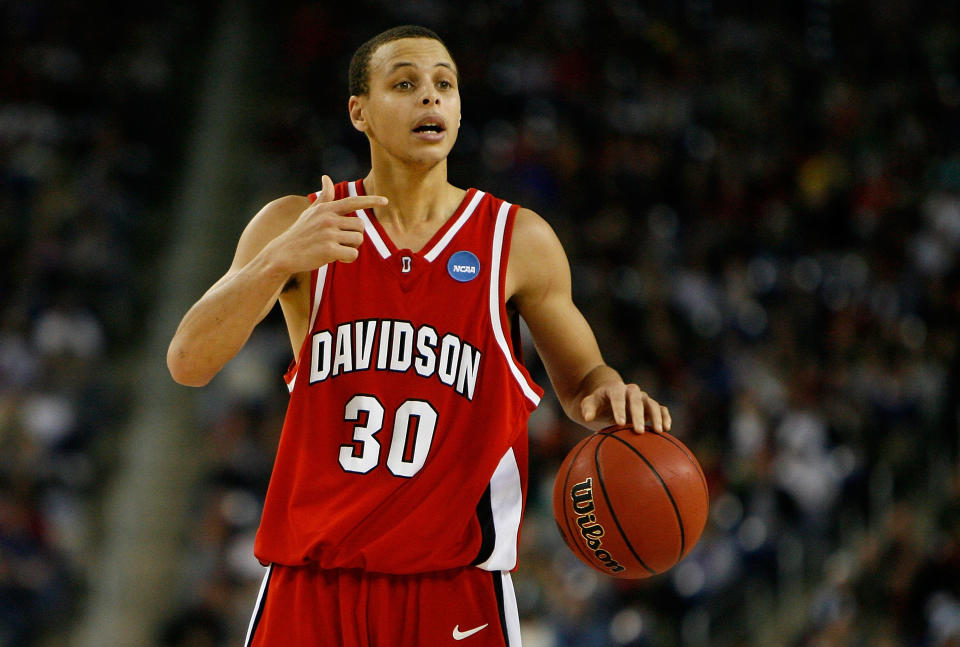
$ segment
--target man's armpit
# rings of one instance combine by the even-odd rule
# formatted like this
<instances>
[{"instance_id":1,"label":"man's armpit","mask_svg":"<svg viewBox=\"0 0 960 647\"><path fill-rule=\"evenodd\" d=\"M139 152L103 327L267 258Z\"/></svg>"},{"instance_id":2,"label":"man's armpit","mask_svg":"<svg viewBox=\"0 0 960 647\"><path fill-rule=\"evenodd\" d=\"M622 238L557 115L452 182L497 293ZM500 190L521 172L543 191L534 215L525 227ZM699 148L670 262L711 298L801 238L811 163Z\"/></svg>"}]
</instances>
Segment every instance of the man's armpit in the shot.
<instances>
[{"instance_id":1,"label":"man's armpit","mask_svg":"<svg viewBox=\"0 0 960 647\"><path fill-rule=\"evenodd\" d=\"M290 291L295 290L300 287L300 283L298 278L294 276L290 278L283 288L281 292L286 293Z\"/></svg>"}]
</instances>

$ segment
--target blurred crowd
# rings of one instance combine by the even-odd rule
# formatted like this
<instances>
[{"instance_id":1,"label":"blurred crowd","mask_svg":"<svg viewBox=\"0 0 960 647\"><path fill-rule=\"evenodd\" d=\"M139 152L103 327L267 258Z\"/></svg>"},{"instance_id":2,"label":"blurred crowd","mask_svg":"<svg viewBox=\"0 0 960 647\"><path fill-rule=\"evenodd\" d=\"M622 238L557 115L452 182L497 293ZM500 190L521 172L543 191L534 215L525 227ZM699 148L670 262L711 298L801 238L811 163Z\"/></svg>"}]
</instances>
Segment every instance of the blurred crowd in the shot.
<instances>
[{"instance_id":1,"label":"blurred crowd","mask_svg":"<svg viewBox=\"0 0 960 647\"><path fill-rule=\"evenodd\" d=\"M367 172L366 141L346 119L346 69L352 49L382 28L412 22L435 28L447 41L460 70L465 119L449 168L454 184L482 188L541 213L555 228L571 258L575 299L594 327L608 362L671 408L675 432L700 458L711 489L711 519L695 552L669 573L635 582L614 581L583 568L561 542L549 510L552 479L565 452L582 436L548 395L531 421L531 484L516 583L526 647L709 645L720 647L960 646L960 348L960 6L945 0L923 3L812 0L758 7L748 3L553 0L474 3L364 1L342 6L287 1L256 9L258 63L247 70L262 96L250 134L258 151L241 173L251 211L280 194L312 192L325 172L339 182ZM32 3L1 3L4 56L0 108L0 245L7 261L0 289L0 645L30 645L51 618L67 618L83 592L84 538L96 534L96 500L113 458L111 436L123 431L124 397L135 384L123 368L138 345L139 318L149 313L153 263L168 234L158 202L169 198L180 142L191 52L179 46L201 30L200 11L185 6L93 13L98 32L70 29L78 14ZM286 402L280 375L290 358L290 345L275 313L213 384L198 393L197 433L204 436L210 468L197 489L177 563L182 583L156 636L158 646L233 645L242 640L263 571L252 557L252 542ZM549 385L531 347L527 361L540 385Z\"/></svg>"},{"instance_id":2,"label":"blurred crowd","mask_svg":"<svg viewBox=\"0 0 960 647\"><path fill-rule=\"evenodd\" d=\"M166 237L157 207L175 171L177 107L184 85L173 75L178 62L175 48L202 15L185 3L169 3L163 10L92 2L0 2L0 254L3 270L0 274L0 646L32 646L53 629L68 625L86 586L85 570L98 533L97 499L115 461L116 434L122 431L128 398L137 377L123 368L141 341L143 318L151 309L154 280L151 263Z\"/></svg>"}]
</instances>

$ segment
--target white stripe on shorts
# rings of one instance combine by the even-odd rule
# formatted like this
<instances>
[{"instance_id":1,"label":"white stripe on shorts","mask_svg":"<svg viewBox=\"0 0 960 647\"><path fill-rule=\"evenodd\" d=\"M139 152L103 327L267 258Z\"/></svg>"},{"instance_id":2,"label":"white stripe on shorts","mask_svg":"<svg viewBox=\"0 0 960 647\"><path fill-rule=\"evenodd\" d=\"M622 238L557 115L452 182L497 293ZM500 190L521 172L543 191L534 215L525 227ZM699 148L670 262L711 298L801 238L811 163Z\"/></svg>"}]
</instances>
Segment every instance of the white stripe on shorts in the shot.
<instances>
[{"instance_id":1,"label":"white stripe on shorts","mask_svg":"<svg viewBox=\"0 0 960 647\"><path fill-rule=\"evenodd\" d=\"M272 570L272 563L266 569L259 591L257 599L248 627L246 637L244 643L244 647L250 647L254 631L257 623L262 612L263 605L265 604L265 595Z\"/></svg>"},{"instance_id":2,"label":"white stripe on shorts","mask_svg":"<svg viewBox=\"0 0 960 647\"><path fill-rule=\"evenodd\" d=\"M508 647L521 647L521 638L520 623L515 591L513 585L511 576L509 571L501 571L501 580L503 593L504 617L507 635Z\"/></svg>"}]
</instances>

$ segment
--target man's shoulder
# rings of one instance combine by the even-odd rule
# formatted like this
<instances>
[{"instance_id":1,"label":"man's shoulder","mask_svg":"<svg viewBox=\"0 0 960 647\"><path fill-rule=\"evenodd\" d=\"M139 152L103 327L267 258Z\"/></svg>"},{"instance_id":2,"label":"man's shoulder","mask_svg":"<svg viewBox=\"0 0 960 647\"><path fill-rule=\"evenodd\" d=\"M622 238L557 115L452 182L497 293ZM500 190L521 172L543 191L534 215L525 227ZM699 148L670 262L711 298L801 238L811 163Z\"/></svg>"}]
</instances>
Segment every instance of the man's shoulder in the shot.
<instances>
[{"instance_id":1,"label":"man's shoulder","mask_svg":"<svg viewBox=\"0 0 960 647\"><path fill-rule=\"evenodd\" d=\"M265 204L253 218L248 226L248 230L270 238L275 237L290 227L310 204L309 197L300 195L287 195L275 199Z\"/></svg>"},{"instance_id":2,"label":"man's shoulder","mask_svg":"<svg viewBox=\"0 0 960 647\"><path fill-rule=\"evenodd\" d=\"M291 194L276 198L264 205L260 213L274 218L283 217L288 217L292 214L299 214L313 202L308 195L295 195Z\"/></svg>"},{"instance_id":3,"label":"man's shoulder","mask_svg":"<svg viewBox=\"0 0 960 647\"><path fill-rule=\"evenodd\" d=\"M507 199L485 190L474 187L473 191L481 194L493 204L500 205L505 203L511 205L517 209L514 221L514 230L518 227L531 227L536 228L546 226L549 230L549 226L546 222L539 214L532 210Z\"/></svg>"},{"instance_id":4,"label":"man's shoulder","mask_svg":"<svg viewBox=\"0 0 960 647\"><path fill-rule=\"evenodd\" d=\"M512 237L515 245L537 245L542 244L547 240L555 239L556 235L547 221L536 212L528 208L519 207L514 218Z\"/></svg>"}]
</instances>

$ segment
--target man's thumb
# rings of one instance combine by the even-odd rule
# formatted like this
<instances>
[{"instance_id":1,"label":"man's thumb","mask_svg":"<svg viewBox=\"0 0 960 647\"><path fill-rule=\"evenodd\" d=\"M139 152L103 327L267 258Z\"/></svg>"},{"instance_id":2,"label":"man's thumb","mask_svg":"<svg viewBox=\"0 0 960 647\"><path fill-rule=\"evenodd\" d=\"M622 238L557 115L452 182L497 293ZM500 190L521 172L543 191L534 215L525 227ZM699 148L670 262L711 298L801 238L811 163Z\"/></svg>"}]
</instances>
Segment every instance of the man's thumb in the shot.
<instances>
[{"instance_id":1,"label":"man's thumb","mask_svg":"<svg viewBox=\"0 0 960 647\"><path fill-rule=\"evenodd\" d=\"M318 200L321 202L332 202L335 197L335 186L331 179L328 175L322 175L322 190Z\"/></svg>"},{"instance_id":2,"label":"man's thumb","mask_svg":"<svg viewBox=\"0 0 960 647\"><path fill-rule=\"evenodd\" d=\"M585 422L590 422L596 417L596 404L593 396L588 396L581 401L580 410L581 408L581 414Z\"/></svg>"}]
</instances>

